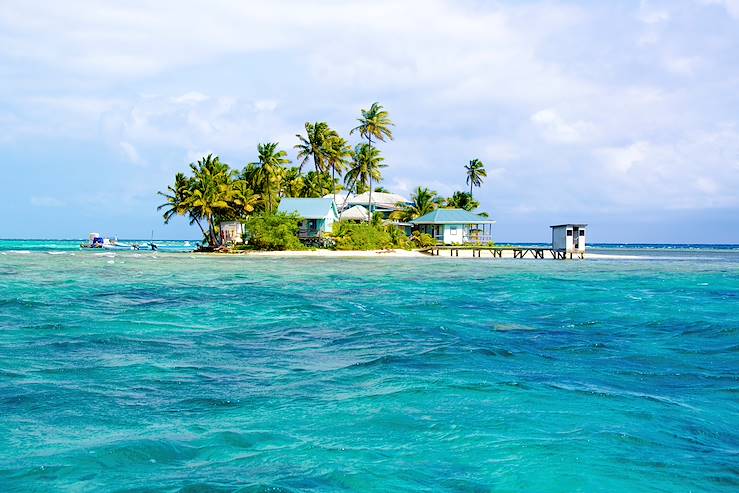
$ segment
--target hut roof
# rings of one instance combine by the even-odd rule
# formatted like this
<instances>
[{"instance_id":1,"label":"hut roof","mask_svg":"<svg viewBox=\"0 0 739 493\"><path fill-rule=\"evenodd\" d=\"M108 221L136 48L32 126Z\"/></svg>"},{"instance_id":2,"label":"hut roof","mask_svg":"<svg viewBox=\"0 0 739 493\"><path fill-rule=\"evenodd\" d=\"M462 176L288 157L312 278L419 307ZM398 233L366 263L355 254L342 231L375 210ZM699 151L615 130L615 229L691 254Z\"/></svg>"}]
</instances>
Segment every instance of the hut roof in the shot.
<instances>
[{"instance_id":1,"label":"hut roof","mask_svg":"<svg viewBox=\"0 0 739 493\"><path fill-rule=\"evenodd\" d=\"M440 208L411 221L412 224L494 224L495 221L483 216L462 209Z\"/></svg>"}]
</instances>

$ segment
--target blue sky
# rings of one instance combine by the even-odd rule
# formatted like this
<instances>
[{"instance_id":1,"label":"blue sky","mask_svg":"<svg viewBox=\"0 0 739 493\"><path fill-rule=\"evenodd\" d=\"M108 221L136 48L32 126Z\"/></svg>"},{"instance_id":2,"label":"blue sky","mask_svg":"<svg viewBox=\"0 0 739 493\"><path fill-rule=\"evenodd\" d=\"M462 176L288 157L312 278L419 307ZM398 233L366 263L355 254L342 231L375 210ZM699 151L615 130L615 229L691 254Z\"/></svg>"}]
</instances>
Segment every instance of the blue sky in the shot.
<instances>
[{"instance_id":1,"label":"blue sky","mask_svg":"<svg viewBox=\"0 0 739 493\"><path fill-rule=\"evenodd\" d=\"M199 236L182 220L162 225L156 192L165 189L176 171L210 151L237 168L255 159L257 142L278 141L290 152L305 121L323 120L347 134L361 108L379 100L396 123L395 140L381 146L388 165L383 186L406 195L417 185L427 185L445 195L465 187L463 167L472 157L485 161L490 175L477 196L497 221L496 238L511 241L545 241L549 224L572 221L589 223L591 241L656 242L739 242L739 0L687 0L627 2L384 1L366 2L155 2L31 2L4 0L0 15L0 142L4 217L1 238L82 238L91 230L127 237L193 238Z\"/></svg>"}]
</instances>

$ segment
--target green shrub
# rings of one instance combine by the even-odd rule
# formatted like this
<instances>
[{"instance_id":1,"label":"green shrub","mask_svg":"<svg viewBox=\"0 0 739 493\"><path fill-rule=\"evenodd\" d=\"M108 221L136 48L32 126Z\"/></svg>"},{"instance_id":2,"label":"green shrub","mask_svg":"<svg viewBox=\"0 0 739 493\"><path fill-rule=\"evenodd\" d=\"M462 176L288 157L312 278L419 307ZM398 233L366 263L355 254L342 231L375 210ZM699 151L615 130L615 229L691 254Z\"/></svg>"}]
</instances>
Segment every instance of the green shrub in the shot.
<instances>
[{"instance_id":1,"label":"green shrub","mask_svg":"<svg viewBox=\"0 0 739 493\"><path fill-rule=\"evenodd\" d=\"M278 212L273 214L264 213L254 215L247 220L246 227L245 239L248 239L248 244L259 250L305 250L304 246L300 241L297 236L301 219L298 215L282 213Z\"/></svg>"},{"instance_id":2,"label":"green shrub","mask_svg":"<svg viewBox=\"0 0 739 493\"><path fill-rule=\"evenodd\" d=\"M336 241L336 248L339 250L367 250L391 248L393 244L390 234L386 231L384 227L365 223L358 224L343 221L334 223L333 232L333 236Z\"/></svg>"},{"instance_id":3,"label":"green shrub","mask_svg":"<svg viewBox=\"0 0 739 493\"><path fill-rule=\"evenodd\" d=\"M427 248L436 245L436 240L430 235L426 233L422 233L419 230L413 231L410 241L415 244L417 248Z\"/></svg>"},{"instance_id":4,"label":"green shrub","mask_svg":"<svg viewBox=\"0 0 739 493\"><path fill-rule=\"evenodd\" d=\"M406 249L411 249L413 245L404 231L400 228L396 226L392 225L387 225L386 230L390 237L391 243L396 247Z\"/></svg>"}]
</instances>

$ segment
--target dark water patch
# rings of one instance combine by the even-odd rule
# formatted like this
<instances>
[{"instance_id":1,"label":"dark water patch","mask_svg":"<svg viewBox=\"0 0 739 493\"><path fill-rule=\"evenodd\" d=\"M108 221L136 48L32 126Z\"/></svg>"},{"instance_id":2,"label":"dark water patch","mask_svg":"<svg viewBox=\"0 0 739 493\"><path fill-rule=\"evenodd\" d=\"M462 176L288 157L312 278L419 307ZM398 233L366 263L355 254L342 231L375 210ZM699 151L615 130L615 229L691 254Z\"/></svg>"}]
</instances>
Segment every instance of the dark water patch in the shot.
<instances>
[{"instance_id":1,"label":"dark water patch","mask_svg":"<svg viewBox=\"0 0 739 493\"><path fill-rule=\"evenodd\" d=\"M178 401L173 407L174 407L183 411L205 411L213 409L233 409L238 408L242 405L241 400L237 399L206 397L197 397L193 398L189 398Z\"/></svg>"},{"instance_id":2,"label":"dark water patch","mask_svg":"<svg viewBox=\"0 0 739 493\"><path fill-rule=\"evenodd\" d=\"M501 348L476 348L471 351L485 356L495 356L510 357L514 356L514 353L508 350Z\"/></svg>"},{"instance_id":3,"label":"dark water patch","mask_svg":"<svg viewBox=\"0 0 739 493\"><path fill-rule=\"evenodd\" d=\"M198 453L197 448L183 442L163 438L161 439L148 439L126 440L96 447L79 452L76 459L108 468L124 468L139 465L166 464L175 464L194 459Z\"/></svg>"},{"instance_id":4,"label":"dark water patch","mask_svg":"<svg viewBox=\"0 0 739 493\"><path fill-rule=\"evenodd\" d=\"M42 307L49 306L49 304L41 301L28 299L16 298L5 298L0 300L0 308L17 308L30 309Z\"/></svg>"}]
</instances>

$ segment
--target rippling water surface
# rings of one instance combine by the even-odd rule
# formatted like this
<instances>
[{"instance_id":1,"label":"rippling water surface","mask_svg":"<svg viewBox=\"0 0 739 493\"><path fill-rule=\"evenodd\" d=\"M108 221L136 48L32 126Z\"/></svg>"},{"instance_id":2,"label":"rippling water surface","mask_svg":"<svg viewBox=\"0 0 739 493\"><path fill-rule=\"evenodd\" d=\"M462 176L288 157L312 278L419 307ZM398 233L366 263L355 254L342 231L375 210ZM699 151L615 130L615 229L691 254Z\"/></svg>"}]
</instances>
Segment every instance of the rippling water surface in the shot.
<instances>
[{"instance_id":1,"label":"rippling water surface","mask_svg":"<svg viewBox=\"0 0 739 493\"><path fill-rule=\"evenodd\" d=\"M353 259L207 257L188 254L108 253L33 250L0 252L0 491L276 491L492 491L570 492L574 491L735 492L739 481L739 252L715 252L656 260L541 261L456 259Z\"/></svg>"}]
</instances>

